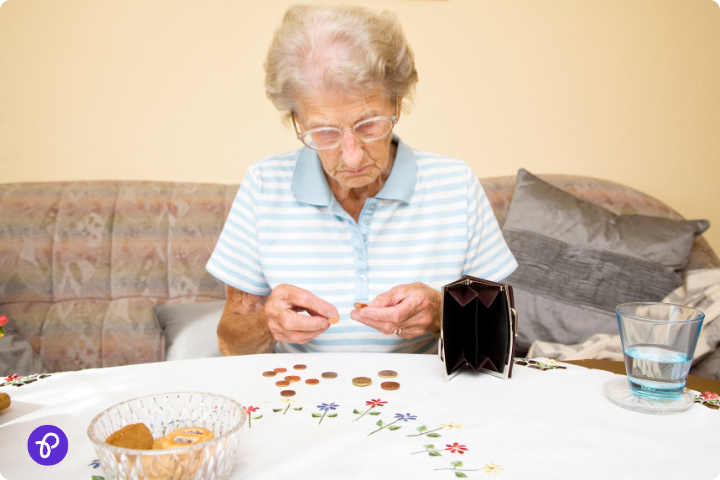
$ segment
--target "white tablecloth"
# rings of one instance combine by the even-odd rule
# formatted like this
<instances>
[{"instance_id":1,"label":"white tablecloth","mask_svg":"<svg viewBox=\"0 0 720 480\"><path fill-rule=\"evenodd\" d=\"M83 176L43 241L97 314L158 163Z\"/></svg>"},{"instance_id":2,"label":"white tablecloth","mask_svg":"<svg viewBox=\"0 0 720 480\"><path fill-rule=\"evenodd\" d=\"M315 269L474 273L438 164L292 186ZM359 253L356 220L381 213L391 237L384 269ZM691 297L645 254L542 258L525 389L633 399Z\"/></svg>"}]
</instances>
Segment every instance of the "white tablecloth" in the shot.
<instances>
[{"instance_id":1,"label":"white tablecloth","mask_svg":"<svg viewBox=\"0 0 720 480\"><path fill-rule=\"evenodd\" d=\"M542 371L515 365L513 379L505 381L489 376L464 373L445 384L441 364L435 356L390 354L273 354L150 364L58 374L19 388L2 388L12 396L12 407L0 415L0 472L7 480L46 479L90 480L92 475L103 476L102 469L90 465L97 457L86 433L89 422L102 410L124 400L152 394L181 391L201 391L222 394L259 409L253 413L252 428L244 428L241 452L233 472L232 479L400 479L455 479L452 462L461 461L463 473L470 478L526 479L716 479L720 471L720 412L697 404L682 415L650 416L623 410L606 401L601 387L614 374L567 365L567 369ZM38 425L58 425L67 435L70 445L67 457L57 466L43 467L32 462L26 447L28 436ZM299 375L304 380L289 387L297 392L288 411L275 381L285 375ZM377 372L386 369L397 370L400 390L382 391ZM416 416L415 420L397 421L398 430L387 428L369 436L381 419L387 426L398 414ZM387 401L377 416L353 414L367 410L366 400ZM322 403L339 405L336 417L313 417ZM371 387L355 387L350 380L360 375L374 379ZM289 371L274 378L262 377L263 371L285 366ZM422 425L441 437L414 436ZM468 449L463 454L445 449L456 443ZM320 377L326 371L338 372L338 378L329 381ZM319 386L305 385L306 378L319 378ZM440 455L423 454L431 444ZM307 370L294 371L293 364L307 364ZM451 423L462 428L440 427Z\"/></svg>"}]
</instances>

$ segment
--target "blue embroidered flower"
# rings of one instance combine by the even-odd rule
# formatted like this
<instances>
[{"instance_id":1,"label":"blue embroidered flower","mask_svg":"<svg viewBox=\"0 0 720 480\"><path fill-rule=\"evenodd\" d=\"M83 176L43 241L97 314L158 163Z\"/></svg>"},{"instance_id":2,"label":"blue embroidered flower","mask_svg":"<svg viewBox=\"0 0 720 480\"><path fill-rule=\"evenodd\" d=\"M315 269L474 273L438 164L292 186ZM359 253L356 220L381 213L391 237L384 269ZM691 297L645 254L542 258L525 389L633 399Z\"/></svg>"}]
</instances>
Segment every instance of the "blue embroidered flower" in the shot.
<instances>
[{"instance_id":1,"label":"blue embroidered flower","mask_svg":"<svg viewBox=\"0 0 720 480\"><path fill-rule=\"evenodd\" d=\"M94 467L92 468L96 469L100 467L99 459L98 461L98 459L94 459L88 466Z\"/></svg>"},{"instance_id":2,"label":"blue embroidered flower","mask_svg":"<svg viewBox=\"0 0 720 480\"><path fill-rule=\"evenodd\" d=\"M417 416L412 415L408 413L405 414L405 415L398 413L396 414L395 415L396 421L400 421L401 420L406 422L409 420L416 420Z\"/></svg>"},{"instance_id":3,"label":"blue embroidered flower","mask_svg":"<svg viewBox=\"0 0 720 480\"><path fill-rule=\"evenodd\" d=\"M317 406L318 409L326 412L330 410L335 410L335 409L340 406L338 405L333 402L329 404L323 403L322 404Z\"/></svg>"}]
</instances>

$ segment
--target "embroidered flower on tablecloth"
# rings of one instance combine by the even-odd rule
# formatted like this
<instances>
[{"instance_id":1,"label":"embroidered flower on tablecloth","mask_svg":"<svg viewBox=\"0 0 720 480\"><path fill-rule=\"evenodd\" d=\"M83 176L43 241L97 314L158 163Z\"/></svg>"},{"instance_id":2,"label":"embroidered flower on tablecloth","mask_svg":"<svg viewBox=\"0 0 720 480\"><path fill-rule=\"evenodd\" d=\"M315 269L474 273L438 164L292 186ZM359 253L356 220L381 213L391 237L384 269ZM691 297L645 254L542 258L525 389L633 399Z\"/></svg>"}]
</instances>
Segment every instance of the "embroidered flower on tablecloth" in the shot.
<instances>
[{"instance_id":1,"label":"embroidered flower on tablecloth","mask_svg":"<svg viewBox=\"0 0 720 480\"><path fill-rule=\"evenodd\" d=\"M99 459L96 459L92 461L88 466L92 467L92 468L96 469L100 467L100 464Z\"/></svg>"},{"instance_id":2,"label":"embroidered flower on tablecloth","mask_svg":"<svg viewBox=\"0 0 720 480\"><path fill-rule=\"evenodd\" d=\"M446 448L445 450L449 451L452 453L456 453L465 454L463 453L469 449L464 445L461 445L457 442L456 442L452 444L446 444Z\"/></svg>"},{"instance_id":3,"label":"embroidered flower on tablecloth","mask_svg":"<svg viewBox=\"0 0 720 480\"><path fill-rule=\"evenodd\" d=\"M386 425L381 419L375 424L380 427L380 428L368 434L368 436L373 434L381 430L386 429L391 431L395 431L403 427L394 425L394 424L401 421L407 422L409 420L416 420L417 416L407 413L406 414L396 413L394 421Z\"/></svg>"},{"instance_id":4,"label":"embroidered flower on tablecloth","mask_svg":"<svg viewBox=\"0 0 720 480\"><path fill-rule=\"evenodd\" d=\"M567 367L562 365L561 362L556 361L558 360L551 359L544 361L538 361L529 359L525 357L515 357L515 364L522 366L527 366L531 368L543 371L558 369L567 369Z\"/></svg>"},{"instance_id":5,"label":"embroidered flower on tablecloth","mask_svg":"<svg viewBox=\"0 0 720 480\"><path fill-rule=\"evenodd\" d=\"M288 398L286 397L282 399L281 398L280 402L287 405L283 412L283 416L284 415L288 412L290 408L293 403L297 403L295 399ZM300 411L304 408L303 407L299 407L297 408L293 408L294 411ZM273 409L273 412L278 412L284 409L281 408L279 409Z\"/></svg>"},{"instance_id":6,"label":"embroidered flower on tablecloth","mask_svg":"<svg viewBox=\"0 0 720 480\"><path fill-rule=\"evenodd\" d=\"M39 379L43 379L52 376L51 374L35 374L27 376L20 376L15 374L2 378L1 376L0 379L4 383L0 383L0 387L5 386L13 386L18 387L26 385L35 382Z\"/></svg>"},{"instance_id":7,"label":"embroidered flower on tablecloth","mask_svg":"<svg viewBox=\"0 0 720 480\"><path fill-rule=\"evenodd\" d=\"M440 424L441 426L441 428L446 428L450 430L456 429L460 429L462 428L462 424L456 424L450 423L448 424Z\"/></svg>"},{"instance_id":8,"label":"embroidered flower on tablecloth","mask_svg":"<svg viewBox=\"0 0 720 480\"><path fill-rule=\"evenodd\" d=\"M409 420L416 420L417 416L412 415L408 413L404 415L400 413L395 414L396 421L402 421L406 422Z\"/></svg>"},{"instance_id":9,"label":"embroidered flower on tablecloth","mask_svg":"<svg viewBox=\"0 0 720 480\"><path fill-rule=\"evenodd\" d=\"M381 407L388 403L387 401L383 401L379 399L375 400L376 399L371 399L370 401L366 401L366 405L370 405L370 408Z\"/></svg>"},{"instance_id":10,"label":"embroidered flower on tablecloth","mask_svg":"<svg viewBox=\"0 0 720 480\"><path fill-rule=\"evenodd\" d=\"M262 418L262 415L254 416L253 418L253 413L259 410L259 407L247 406L249 407L243 407L245 411L248 416L248 428L252 428L252 421L253 419L258 420Z\"/></svg>"},{"instance_id":11,"label":"embroidered flower on tablecloth","mask_svg":"<svg viewBox=\"0 0 720 480\"><path fill-rule=\"evenodd\" d=\"M718 394L707 391L703 394L696 395L695 403L699 403L709 408L714 409L720 409L720 398Z\"/></svg>"},{"instance_id":12,"label":"embroidered flower on tablecloth","mask_svg":"<svg viewBox=\"0 0 720 480\"><path fill-rule=\"evenodd\" d=\"M337 412L328 414L329 410L335 410L339 405L333 402L329 404L323 403L317 406L318 409L323 412L322 415L319 413L312 413L312 417L316 418L320 418L319 424L321 424L326 415L329 418L333 418L338 416Z\"/></svg>"},{"instance_id":13,"label":"embroidered flower on tablecloth","mask_svg":"<svg viewBox=\"0 0 720 480\"><path fill-rule=\"evenodd\" d=\"M502 471L504 471L502 467L500 465L496 465L492 463L490 464L485 464L482 468L487 474L492 473L496 474Z\"/></svg>"},{"instance_id":14,"label":"embroidered flower on tablecloth","mask_svg":"<svg viewBox=\"0 0 720 480\"><path fill-rule=\"evenodd\" d=\"M366 401L366 406L370 406L363 412L358 411L360 410L354 409L352 414L357 414L361 416L352 421L357 421L365 415L369 413L371 415L375 416L380 415L380 412L376 411L371 412L369 411L377 407L382 407L389 402L378 399L371 399L370 401Z\"/></svg>"},{"instance_id":15,"label":"embroidered flower on tablecloth","mask_svg":"<svg viewBox=\"0 0 720 480\"><path fill-rule=\"evenodd\" d=\"M19 374L14 374L12 375L7 375L4 380L6 382L11 382L15 381L20 380L24 377L20 376L17 375Z\"/></svg>"}]
</instances>

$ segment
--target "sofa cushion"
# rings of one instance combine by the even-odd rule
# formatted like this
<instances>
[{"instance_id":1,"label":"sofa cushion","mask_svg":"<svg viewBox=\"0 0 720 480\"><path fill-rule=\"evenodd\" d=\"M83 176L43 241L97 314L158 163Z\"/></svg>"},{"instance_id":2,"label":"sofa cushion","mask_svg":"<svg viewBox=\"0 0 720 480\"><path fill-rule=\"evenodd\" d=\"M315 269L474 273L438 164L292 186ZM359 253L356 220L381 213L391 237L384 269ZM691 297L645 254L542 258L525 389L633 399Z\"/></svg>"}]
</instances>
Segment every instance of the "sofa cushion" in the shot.
<instances>
[{"instance_id":1,"label":"sofa cushion","mask_svg":"<svg viewBox=\"0 0 720 480\"><path fill-rule=\"evenodd\" d=\"M12 318L10 318L7 324L4 326L5 336L0 339L0 378L17 373L22 376L26 376L36 373L42 373L48 371L42 360L38 354L34 352L30 344L18 333ZM0 305L0 315L5 315L4 311Z\"/></svg>"},{"instance_id":2,"label":"sofa cushion","mask_svg":"<svg viewBox=\"0 0 720 480\"><path fill-rule=\"evenodd\" d=\"M225 301L213 301L215 302L186 303L167 305L157 305L153 308L158 324L164 335L165 341L165 361L223 356L218 347L217 332L217 327L225 305Z\"/></svg>"},{"instance_id":3,"label":"sofa cushion","mask_svg":"<svg viewBox=\"0 0 720 480\"><path fill-rule=\"evenodd\" d=\"M524 170L519 170L516 188L503 229L505 238L520 266L506 281L514 286L517 309L520 316L519 354L527 350L533 341L539 340L570 344L582 342L595 333L618 333L614 309L620 303L636 301L657 301L682 284L681 270L688 262L694 239L709 227L707 220L679 220L643 215L617 215L599 206L559 189Z\"/></svg>"}]
</instances>

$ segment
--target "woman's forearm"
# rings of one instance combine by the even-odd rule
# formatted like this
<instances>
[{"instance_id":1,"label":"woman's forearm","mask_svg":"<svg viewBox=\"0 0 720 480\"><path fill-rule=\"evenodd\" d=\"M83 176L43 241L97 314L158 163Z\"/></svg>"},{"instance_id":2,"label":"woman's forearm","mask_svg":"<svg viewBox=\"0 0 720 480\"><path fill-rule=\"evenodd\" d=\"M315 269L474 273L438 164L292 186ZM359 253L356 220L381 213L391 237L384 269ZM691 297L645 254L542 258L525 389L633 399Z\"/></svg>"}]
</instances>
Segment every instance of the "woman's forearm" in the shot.
<instances>
[{"instance_id":1,"label":"woman's forearm","mask_svg":"<svg viewBox=\"0 0 720 480\"><path fill-rule=\"evenodd\" d=\"M217 330L219 350L225 355L241 355L271 352L276 343L268 327L268 322L263 307L268 297L252 295L229 286L227 286L227 301L220 321Z\"/></svg>"}]
</instances>

